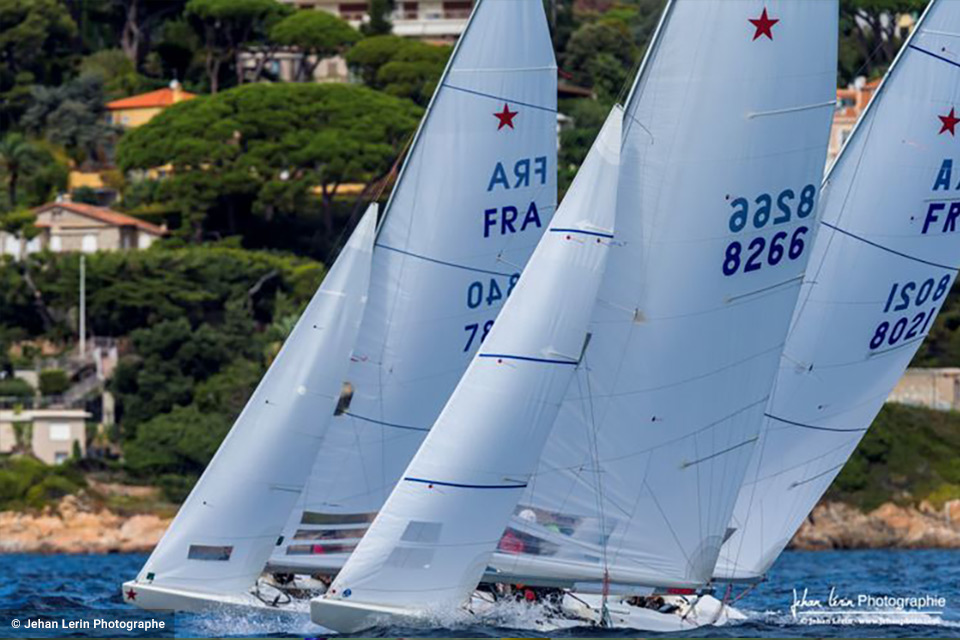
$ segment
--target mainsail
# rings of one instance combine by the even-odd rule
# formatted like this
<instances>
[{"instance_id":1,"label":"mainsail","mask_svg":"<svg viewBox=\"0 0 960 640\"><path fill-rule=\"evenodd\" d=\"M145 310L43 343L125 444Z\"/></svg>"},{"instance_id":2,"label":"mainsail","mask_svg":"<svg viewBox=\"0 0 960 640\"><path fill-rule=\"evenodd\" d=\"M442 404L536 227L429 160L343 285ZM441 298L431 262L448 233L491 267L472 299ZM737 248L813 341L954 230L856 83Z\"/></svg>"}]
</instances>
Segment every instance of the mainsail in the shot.
<instances>
[{"instance_id":1,"label":"mainsail","mask_svg":"<svg viewBox=\"0 0 960 640\"><path fill-rule=\"evenodd\" d=\"M423 444L362 541L331 586L326 597L312 606L313 621L336 628L343 601L400 607L421 611L429 607L455 606L467 601L481 578L512 511L535 467L567 388L588 344L587 326L613 238L621 113L617 107L610 115L573 185L488 337L461 380ZM332 618L324 615L325 606L335 612ZM341 630L362 627L353 622Z\"/></svg>"},{"instance_id":2,"label":"mainsail","mask_svg":"<svg viewBox=\"0 0 960 640\"><path fill-rule=\"evenodd\" d=\"M271 567L311 572L337 569L353 549L425 437L496 318L554 212L556 200L556 64L541 0L480 0L440 82L388 204L375 246L370 296L348 377L354 393L348 409L333 421L302 500L286 528L286 541L271 558Z\"/></svg>"},{"instance_id":3,"label":"mainsail","mask_svg":"<svg viewBox=\"0 0 960 640\"><path fill-rule=\"evenodd\" d=\"M807 260L834 102L838 8L837 1L675 0L668 7L625 108L617 216L617 247L612 251L591 324L592 341L533 478L500 545L490 579L574 585L578 590L599 592L623 586L686 587L709 582L760 426Z\"/></svg>"},{"instance_id":4,"label":"mainsail","mask_svg":"<svg viewBox=\"0 0 960 640\"><path fill-rule=\"evenodd\" d=\"M733 534L724 546L715 574L718 579L756 579L766 572L851 455L928 332L953 283L960 260L957 238L960 209L960 163L955 170L960 102L960 2L935 0L902 50L823 184L820 228L782 359L764 427L730 524Z\"/></svg>"},{"instance_id":5,"label":"mainsail","mask_svg":"<svg viewBox=\"0 0 960 640\"><path fill-rule=\"evenodd\" d=\"M215 455L133 584L214 594L244 593L257 582L305 483L329 422L333 417L366 301L375 232L377 205L370 206ZM147 598L138 598L136 586L124 588L126 600L144 606Z\"/></svg>"}]
</instances>

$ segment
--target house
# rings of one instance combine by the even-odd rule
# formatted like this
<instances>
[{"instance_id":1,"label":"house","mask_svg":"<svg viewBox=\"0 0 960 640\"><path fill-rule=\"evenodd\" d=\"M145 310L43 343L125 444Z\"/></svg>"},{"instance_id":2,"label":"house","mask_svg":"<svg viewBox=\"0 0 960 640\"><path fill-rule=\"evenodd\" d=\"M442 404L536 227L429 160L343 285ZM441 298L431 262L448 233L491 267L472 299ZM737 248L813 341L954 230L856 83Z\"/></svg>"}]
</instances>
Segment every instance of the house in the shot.
<instances>
[{"instance_id":1,"label":"house","mask_svg":"<svg viewBox=\"0 0 960 640\"><path fill-rule=\"evenodd\" d=\"M960 368L909 368L905 373L886 401L915 406L920 406L940 410L960 410Z\"/></svg>"},{"instance_id":2,"label":"house","mask_svg":"<svg viewBox=\"0 0 960 640\"><path fill-rule=\"evenodd\" d=\"M181 84L174 79L169 87L113 101L106 104L108 123L125 128L133 128L143 125L166 108L177 103L192 99L197 96L183 90Z\"/></svg>"},{"instance_id":3,"label":"house","mask_svg":"<svg viewBox=\"0 0 960 640\"><path fill-rule=\"evenodd\" d=\"M463 31L473 6L473 0L396 0L394 11L390 17L395 35L437 41L450 42L456 39ZM349 22L353 27L358 27L369 19L369 0L279 0L301 9L320 9L334 14Z\"/></svg>"},{"instance_id":4,"label":"house","mask_svg":"<svg viewBox=\"0 0 960 640\"><path fill-rule=\"evenodd\" d=\"M18 258L25 253L29 254L45 249L55 252L90 252L148 248L153 242L167 234L165 228L107 208L72 202L57 202L44 205L35 210L37 217L35 224L41 231L39 235L27 242L4 232L0 232L0 253Z\"/></svg>"},{"instance_id":5,"label":"house","mask_svg":"<svg viewBox=\"0 0 960 640\"><path fill-rule=\"evenodd\" d=\"M32 453L39 459L48 464L60 464L71 457L75 444L79 447L81 457L86 451L86 420L92 417L86 411L75 409L51 409L0 410L0 454L8 454L17 450L19 438L29 439Z\"/></svg>"},{"instance_id":6,"label":"house","mask_svg":"<svg viewBox=\"0 0 960 640\"><path fill-rule=\"evenodd\" d=\"M290 48L270 53L261 49L249 49L241 52L238 57L239 62L247 78L255 78L258 67L264 66L267 74L280 81L287 82L296 82L301 61L304 54L296 49ZM344 83L349 81L350 76L348 67L344 56L334 56L328 58L324 58L313 68L313 80L317 82L337 82ZM317 56L310 56L311 63Z\"/></svg>"},{"instance_id":7,"label":"house","mask_svg":"<svg viewBox=\"0 0 960 640\"><path fill-rule=\"evenodd\" d=\"M879 80L865 82L863 78L859 78L857 82L845 89L837 89L837 103L828 145L828 166L836 158L852 131L860 116L866 108L879 84Z\"/></svg>"}]
</instances>

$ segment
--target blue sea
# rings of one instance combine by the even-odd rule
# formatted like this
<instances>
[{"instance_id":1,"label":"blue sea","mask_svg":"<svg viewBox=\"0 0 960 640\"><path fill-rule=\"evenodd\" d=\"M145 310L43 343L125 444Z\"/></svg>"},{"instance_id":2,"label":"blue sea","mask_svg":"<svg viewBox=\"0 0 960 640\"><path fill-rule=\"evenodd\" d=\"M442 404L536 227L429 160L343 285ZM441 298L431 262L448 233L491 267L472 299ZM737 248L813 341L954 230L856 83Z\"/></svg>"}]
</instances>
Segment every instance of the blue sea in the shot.
<instances>
[{"instance_id":1,"label":"blue sea","mask_svg":"<svg viewBox=\"0 0 960 640\"><path fill-rule=\"evenodd\" d=\"M728 626L702 628L685 635L692 637L960 637L960 551L894 551L787 552L781 557L766 581L739 600L735 606L749 617L745 622ZM139 635L155 638L159 633L23 630L23 621L42 617L68 620L112 616L133 620L151 615L123 604L119 590L120 581L134 577L146 559L143 555L72 556L58 555L0 555L0 637ZM174 627L178 637L229 636L242 637L329 636L329 632L310 622L305 608L302 613L284 616L209 614L177 614ZM905 618L897 613L841 616L827 624L812 622L810 616L792 614L795 588L799 600L806 588L806 602L820 600L825 606L832 588L835 600L855 601L860 594L901 598L927 596L944 597L945 606L929 608L926 613ZM440 628L384 628L365 633L369 637L531 637L542 635L523 627L524 613L513 611L514 628L483 626L465 621ZM585 628L550 634L556 637L630 637L655 634ZM12 628L15 619L22 628Z\"/></svg>"}]
</instances>

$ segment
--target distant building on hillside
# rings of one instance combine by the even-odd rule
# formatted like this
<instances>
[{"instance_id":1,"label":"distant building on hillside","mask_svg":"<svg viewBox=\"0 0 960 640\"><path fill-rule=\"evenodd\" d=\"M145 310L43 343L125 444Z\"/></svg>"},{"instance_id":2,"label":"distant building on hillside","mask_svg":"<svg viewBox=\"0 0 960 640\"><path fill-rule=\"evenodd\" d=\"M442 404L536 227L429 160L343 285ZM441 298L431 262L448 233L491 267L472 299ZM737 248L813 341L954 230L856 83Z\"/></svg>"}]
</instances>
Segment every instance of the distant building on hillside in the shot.
<instances>
[{"instance_id":1,"label":"distant building on hillside","mask_svg":"<svg viewBox=\"0 0 960 640\"><path fill-rule=\"evenodd\" d=\"M4 409L0 411L0 454L8 454L24 448L25 443L19 440L29 440L29 450L39 459L48 464L59 464L69 459L73 452L75 442L82 457L86 453L86 420L92 417L86 411L75 409L27 409L20 411Z\"/></svg>"},{"instance_id":2,"label":"distant building on hillside","mask_svg":"<svg viewBox=\"0 0 960 640\"><path fill-rule=\"evenodd\" d=\"M133 128L143 125L159 113L171 105L195 98L195 94L184 91L178 81L174 80L169 87L113 101L106 104L109 123L126 128Z\"/></svg>"},{"instance_id":3,"label":"distant building on hillside","mask_svg":"<svg viewBox=\"0 0 960 640\"><path fill-rule=\"evenodd\" d=\"M166 229L131 216L103 207L71 202L57 202L44 205L35 210L37 217L35 226L41 229L41 234L27 242L10 234L0 231L0 253L18 258L25 254L33 253L45 249L55 252L85 252L146 249L159 238L167 234Z\"/></svg>"},{"instance_id":4,"label":"distant building on hillside","mask_svg":"<svg viewBox=\"0 0 960 640\"><path fill-rule=\"evenodd\" d=\"M907 370L889 397L887 401L909 405L918 406L941 410L960 410L960 368L912 368Z\"/></svg>"},{"instance_id":5,"label":"distant building on hillside","mask_svg":"<svg viewBox=\"0 0 960 640\"><path fill-rule=\"evenodd\" d=\"M264 66L266 74L276 80L286 82L296 82L300 63L304 54L298 50L292 49L269 53L259 49L249 49L240 53L238 58L246 78L251 79L256 77L256 71L260 65ZM348 67L345 59L341 55L327 58L323 58L313 69L313 78L314 82L346 82L350 79Z\"/></svg>"},{"instance_id":6,"label":"distant building on hillside","mask_svg":"<svg viewBox=\"0 0 960 640\"><path fill-rule=\"evenodd\" d=\"M473 0L396 0L394 11L390 17L395 35L418 38L427 40L454 41L463 31L473 6ZM369 20L369 0L279 0L301 9L318 9L327 11L342 18L356 27Z\"/></svg>"},{"instance_id":7,"label":"distant building on hillside","mask_svg":"<svg viewBox=\"0 0 960 640\"><path fill-rule=\"evenodd\" d=\"M879 80L866 82L861 79L856 83L845 89L837 89L837 104L833 119L833 123L828 146L828 165L836 158L852 131L859 118L868 105L880 82Z\"/></svg>"}]
</instances>

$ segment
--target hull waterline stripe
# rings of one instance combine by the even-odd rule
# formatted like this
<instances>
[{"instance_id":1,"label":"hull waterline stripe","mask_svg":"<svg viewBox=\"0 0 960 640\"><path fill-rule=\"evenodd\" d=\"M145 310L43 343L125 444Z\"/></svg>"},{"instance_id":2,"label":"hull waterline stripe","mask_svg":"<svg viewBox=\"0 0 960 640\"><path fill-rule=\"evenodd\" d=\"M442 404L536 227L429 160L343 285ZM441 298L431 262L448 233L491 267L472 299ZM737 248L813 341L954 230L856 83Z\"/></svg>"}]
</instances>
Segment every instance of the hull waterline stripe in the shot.
<instances>
[{"instance_id":1,"label":"hull waterline stripe","mask_svg":"<svg viewBox=\"0 0 960 640\"><path fill-rule=\"evenodd\" d=\"M375 247L412 257L429 262L442 265L473 272L506 277L511 277L515 273L500 272L489 270L480 269L468 266L432 258L392 247L382 244L376 244Z\"/></svg>"},{"instance_id":2,"label":"hull waterline stripe","mask_svg":"<svg viewBox=\"0 0 960 640\"><path fill-rule=\"evenodd\" d=\"M793 426L813 430L835 432L844 432L848 433L857 432L863 432L867 431L867 428L835 428L811 425L788 420L768 413L763 414L769 418L776 421Z\"/></svg>"},{"instance_id":3,"label":"hull waterline stripe","mask_svg":"<svg viewBox=\"0 0 960 640\"><path fill-rule=\"evenodd\" d=\"M921 53L925 54L929 56L947 63L951 65L956 67L960 67L960 63L957 62L917 46L913 44L909 44L908 47Z\"/></svg>"},{"instance_id":4,"label":"hull waterline stripe","mask_svg":"<svg viewBox=\"0 0 960 640\"><path fill-rule=\"evenodd\" d=\"M597 232L585 230L569 228L551 228L547 230L556 233L567 233L580 234L604 238L613 239L614 235L609 233Z\"/></svg>"},{"instance_id":5,"label":"hull waterline stripe","mask_svg":"<svg viewBox=\"0 0 960 640\"><path fill-rule=\"evenodd\" d=\"M527 483L521 483L505 485L495 485L469 484L449 482L410 477L405 477L403 481L432 485L472 489L521 489L527 487Z\"/></svg>"},{"instance_id":6,"label":"hull waterline stripe","mask_svg":"<svg viewBox=\"0 0 960 640\"><path fill-rule=\"evenodd\" d=\"M522 102L499 96L444 83L442 86L449 89L488 98L493 99L499 102L504 102L513 105L517 105L535 109L556 114L557 110L530 103Z\"/></svg>"},{"instance_id":7,"label":"hull waterline stripe","mask_svg":"<svg viewBox=\"0 0 960 640\"><path fill-rule=\"evenodd\" d=\"M958 271L960 268L948 265L941 264L919 258L887 247L869 240L826 222L821 222L822 225L874 247L898 256L924 264L952 271Z\"/></svg>"},{"instance_id":8,"label":"hull waterline stripe","mask_svg":"<svg viewBox=\"0 0 960 640\"><path fill-rule=\"evenodd\" d=\"M363 421L388 427L405 430L424 432L429 432L428 428L417 427L397 424L382 421L362 416L349 412L345 412L343 414L357 419Z\"/></svg>"},{"instance_id":9,"label":"hull waterline stripe","mask_svg":"<svg viewBox=\"0 0 960 640\"><path fill-rule=\"evenodd\" d=\"M506 360L514 360L525 361L549 364L555 364L575 366L579 364L577 361L539 358L504 354L478 354L478 357L483 358L494 358Z\"/></svg>"}]
</instances>

